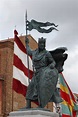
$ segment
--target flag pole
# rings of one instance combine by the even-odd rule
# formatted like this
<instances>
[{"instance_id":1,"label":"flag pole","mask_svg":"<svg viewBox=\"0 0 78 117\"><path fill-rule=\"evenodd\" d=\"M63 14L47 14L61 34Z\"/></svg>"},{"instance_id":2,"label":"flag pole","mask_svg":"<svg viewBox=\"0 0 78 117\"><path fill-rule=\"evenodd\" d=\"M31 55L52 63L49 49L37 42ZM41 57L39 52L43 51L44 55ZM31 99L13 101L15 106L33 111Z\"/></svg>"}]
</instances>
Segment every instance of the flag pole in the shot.
<instances>
[{"instance_id":1,"label":"flag pole","mask_svg":"<svg viewBox=\"0 0 78 117\"><path fill-rule=\"evenodd\" d=\"M29 66L29 60L28 51L27 54L27 59L28 71L28 81L30 84L30 79ZM25 19L26 29L26 40L27 38L27 9L26 11ZM26 46L26 48L27 48L27 47Z\"/></svg>"}]
</instances>

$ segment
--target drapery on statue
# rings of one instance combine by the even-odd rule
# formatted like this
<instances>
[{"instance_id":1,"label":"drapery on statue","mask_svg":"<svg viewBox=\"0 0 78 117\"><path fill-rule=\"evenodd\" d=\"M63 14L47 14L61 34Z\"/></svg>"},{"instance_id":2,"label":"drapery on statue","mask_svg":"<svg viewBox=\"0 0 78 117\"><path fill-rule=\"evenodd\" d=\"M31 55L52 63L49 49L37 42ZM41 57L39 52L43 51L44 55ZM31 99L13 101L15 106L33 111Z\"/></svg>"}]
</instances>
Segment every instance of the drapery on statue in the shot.
<instances>
[{"instance_id":1,"label":"drapery on statue","mask_svg":"<svg viewBox=\"0 0 78 117\"><path fill-rule=\"evenodd\" d=\"M65 52L66 48L60 48L53 51L50 51L50 52L45 49L46 41L47 40L42 37L40 39L39 37L38 44L38 48L35 50L31 50L31 48L29 46L29 41L27 38L25 42L26 42L26 46L28 54L32 56L32 60L34 69L34 74L32 79L28 86L26 96L27 104L26 108L31 108L31 101L38 101L39 105L40 108L44 108L48 102L55 102L56 104L61 102L62 100L56 87L58 79L58 74L63 71L63 67L62 69L65 59L66 61L67 55L68 54L62 54Z\"/></svg>"}]
</instances>

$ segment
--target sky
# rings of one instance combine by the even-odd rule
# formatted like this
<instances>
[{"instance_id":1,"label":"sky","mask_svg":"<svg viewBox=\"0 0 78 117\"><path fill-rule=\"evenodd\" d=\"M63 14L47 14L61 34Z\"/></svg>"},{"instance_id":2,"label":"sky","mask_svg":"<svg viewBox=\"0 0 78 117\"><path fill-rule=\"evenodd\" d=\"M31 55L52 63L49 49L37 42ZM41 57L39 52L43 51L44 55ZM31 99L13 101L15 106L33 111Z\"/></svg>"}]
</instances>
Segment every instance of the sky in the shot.
<instances>
[{"instance_id":1,"label":"sky","mask_svg":"<svg viewBox=\"0 0 78 117\"><path fill-rule=\"evenodd\" d=\"M31 34L34 39L38 40L38 38L42 37L42 36L46 38L46 49L49 50L53 50L59 47L67 47L68 50L65 52L68 53L68 59L65 61L63 74L69 86L74 93L78 93L78 0L0 0L0 40L3 40L14 37L13 30L16 28L19 34L20 35L24 35L26 34L26 30L25 15L27 9L27 18L30 22L33 19L40 22L49 22L54 23L59 26L56 28L60 31L57 31L53 30L52 32L47 34L43 33L39 33L38 31L34 30L33 30L27 33L30 34Z\"/></svg>"}]
</instances>

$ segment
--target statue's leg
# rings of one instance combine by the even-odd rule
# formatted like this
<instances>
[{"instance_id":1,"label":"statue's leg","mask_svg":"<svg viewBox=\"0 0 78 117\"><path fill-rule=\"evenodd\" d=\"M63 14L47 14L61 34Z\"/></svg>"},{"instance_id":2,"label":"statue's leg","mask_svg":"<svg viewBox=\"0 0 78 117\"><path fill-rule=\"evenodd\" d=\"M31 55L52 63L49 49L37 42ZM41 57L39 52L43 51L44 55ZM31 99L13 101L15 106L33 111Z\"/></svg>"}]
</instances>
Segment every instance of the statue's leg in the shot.
<instances>
[{"instance_id":1,"label":"statue's leg","mask_svg":"<svg viewBox=\"0 0 78 117\"><path fill-rule=\"evenodd\" d=\"M31 100L27 100L26 103L26 108L31 108Z\"/></svg>"}]
</instances>

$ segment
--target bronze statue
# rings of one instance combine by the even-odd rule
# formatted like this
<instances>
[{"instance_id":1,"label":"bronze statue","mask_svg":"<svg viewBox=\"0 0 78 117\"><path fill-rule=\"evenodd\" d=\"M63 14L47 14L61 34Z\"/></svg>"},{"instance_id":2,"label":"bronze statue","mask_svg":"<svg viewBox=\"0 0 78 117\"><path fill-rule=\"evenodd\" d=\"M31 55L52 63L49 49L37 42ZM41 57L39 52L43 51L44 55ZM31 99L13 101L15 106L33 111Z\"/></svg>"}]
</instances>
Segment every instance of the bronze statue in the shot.
<instances>
[{"instance_id":1,"label":"bronze statue","mask_svg":"<svg viewBox=\"0 0 78 117\"><path fill-rule=\"evenodd\" d=\"M64 62L67 56L67 54L63 54L66 48L60 48L50 52L45 49L46 41L47 40L42 37L40 39L39 37L38 44L38 48L35 50L31 50L31 48L29 46L29 41L30 40L26 39L26 46L28 54L32 56L33 67L34 69L34 74L32 79L28 86L26 96L27 104L26 108L31 108L31 101L37 101L39 103L39 107L42 108L44 108L48 102L55 102L56 104L61 102L62 100L56 87L58 79L58 74L63 71L62 67L63 67ZM58 56L60 58L60 57L63 59L58 60ZM62 50L61 51L61 52L58 51ZM58 52L58 55L57 54Z\"/></svg>"}]
</instances>

